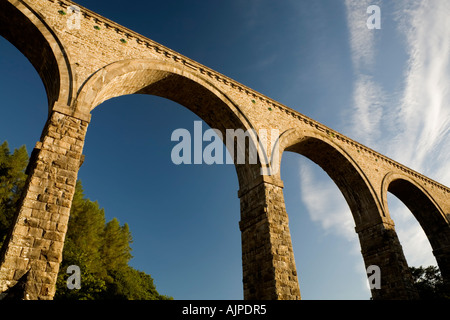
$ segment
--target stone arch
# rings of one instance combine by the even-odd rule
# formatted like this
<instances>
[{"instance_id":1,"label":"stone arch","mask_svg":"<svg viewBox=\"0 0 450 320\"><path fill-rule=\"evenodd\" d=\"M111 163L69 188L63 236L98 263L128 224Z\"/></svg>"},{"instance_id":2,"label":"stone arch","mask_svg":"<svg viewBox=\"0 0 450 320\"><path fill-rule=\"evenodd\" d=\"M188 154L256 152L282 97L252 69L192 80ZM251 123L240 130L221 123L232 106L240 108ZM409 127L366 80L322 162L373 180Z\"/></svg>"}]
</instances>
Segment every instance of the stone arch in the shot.
<instances>
[{"instance_id":1,"label":"stone arch","mask_svg":"<svg viewBox=\"0 0 450 320\"><path fill-rule=\"evenodd\" d=\"M227 129L253 130L254 126L236 104L222 91L204 77L174 63L151 59L131 59L114 62L97 71L83 84L78 93L74 108L74 112L85 114L89 113L104 101L115 97L132 94L145 94L154 95L169 99L182 105L197 115L211 127L220 131L225 139ZM235 164L240 186L244 185L253 180L259 172L259 164L249 164L246 160L246 164Z\"/></svg>"},{"instance_id":2,"label":"stone arch","mask_svg":"<svg viewBox=\"0 0 450 320\"><path fill-rule=\"evenodd\" d=\"M284 132L280 138L280 152L288 151L298 153L308 158L322 168L335 183L341 191L349 206L353 216L361 247L361 251L366 268L377 266L381 272L381 288L371 288L372 299L414 299L418 297L417 292L413 285L413 279L408 267L392 221L385 213L380 199L369 178L354 159L344 150L337 145L327 134L318 132L311 129L291 129Z\"/></svg>"},{"instance_id":3,"label":"stone arch","mask_svg":"<svg viewBox=\"0 0 450 320\"><path fill-rule=\"evenodd\" d=\"M114 62L97 71L85 82L79 91L73 112L80 114L87 114L107 99L128 94L148 94L163 97L179 103L200 117L211 127L220 130L224 139L227 129L250 131L257 130L237 104L207 78L195 71L171 62L149 59L131 59ZM296 279L294 263L289 251L284 249L291 245L288 228L284 229L280 237L273 235L280 230L279 226L284 224L283 202L280 198L276 212L272 210L271 204L279 195L279 189L269 177L261 175L261 162L238 164L234 158L238 177L241 218L239 225L241 232L244 294L244 299L258 299L296 298L300 296ZM289 261L284 266L279 266L278 259ZM279 250L274 242L281 243ZM287 295L286 288L293 292ZM270 214L275 220L266 218ZM285 280L285 276L296 281ZM245 148L247 154L249 147L248 143ZM277 238L272 242L271 237ZM238 148L238 152L245 151ZM258 156L260 160L264 154ZM253 272L255 266L258 271ZM279 252L274 256L274 251Z\"/></svg>"},{"instance_id":4,"label":"stone arch","mask_svg":"<svg viewBox=\"0 0 450 320\"><path fill-rule=\"evenodd\" d=\"M288 151L298 153L306 157L321 167L337 185L347 202L351 210L357 228L386 218L380 202L377 197L375 190L363 171L347 152L334 143L327 135L318 133L313 130L301 130L291 129L284 132L280 138L280 152Z\"/></svg>"},{"instance_id":5,"label":"stone arch","mask_svg":"<svg viewBox=\"0 0 450 320\"><path fill-rule=\"evenodd\" d=\"M70 105L72 101L74 88L72 70L68 53L52 29L39 14L23 1L0 1L0 35L16 47L31 63L38 73L44 85L47 94L49 111L50 112L55 102L59 102L65 105Z\"/></svg>"},{"instance_id":6,"label":"stone arch","mask_svg":"<svg viewBox=\"0 0 450 320\"><path fill-rule=\"evenodd\" d=\"M382 183L381 192L385 211L388 215L387 193L390 192L406 205L419 223L428 238L437 262L445 281L450 281L450 262L448 258L450 247L450 224L444 212L439 205L425 188L419 183L412 178L400 173L389 172L384 178Z\"/></svg>"}]
</instances>

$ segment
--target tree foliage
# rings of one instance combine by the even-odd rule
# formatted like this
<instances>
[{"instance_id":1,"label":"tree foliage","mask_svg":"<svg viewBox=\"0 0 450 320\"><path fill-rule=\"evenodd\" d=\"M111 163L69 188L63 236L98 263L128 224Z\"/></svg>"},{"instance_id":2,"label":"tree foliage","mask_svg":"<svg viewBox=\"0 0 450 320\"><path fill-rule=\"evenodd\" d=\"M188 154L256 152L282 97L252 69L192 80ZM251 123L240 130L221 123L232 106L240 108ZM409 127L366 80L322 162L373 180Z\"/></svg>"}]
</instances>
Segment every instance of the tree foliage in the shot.
<instances>
[{"instance_id":1,"label":"tree foliage","mask_svg":"<svg viewBox=\"0 0 450 320\"><path fill-rule=\"evenodd\" d=\"M98 203L85 198L81 182L78 181L76 187L63 254L63 259L58 277L56 299L71 299L88 300L113 299L148 300L169 299L168 297L160 295L157 291L150 276L129 266L129 261L132 257L131 250L132 236L127 224L121 225L115 217L110 222L105 222L104 210L99 207ZM77 290L71 290L67 288L67 279L70 275L65 272L70 265L78 265L81 270L81 288Z\"/></svg>"},{"instance_id":2,"label":"tree foliage","mask_svg":"<svg viewBox=\"0 0 450 320\"><path fill-rule=\"evenodd\" d=\"M28 155L25 145L18 149L16 149L11 155L7 141L0 145L0 248L10 227L26 180L26 176L24 172L28 162Z\"/></svg>"},{"instance_id":3,"label":"tree foliage","mask_svg":"<svg viewBox=\"0 0 450 320\"><path fill-rule=\"evenodd\" d=\"M79 180L76 185L64 247L63 256L57 281L57 288L55 299L100 300L111 299L146 300L173 299L159 294L156 289L151 276L130 266L132 236L127 223L121 226L116 217L106 223L104 209L100 208L99 204L86 198L81 182ZM28 162L28 156L25 146L17 149L11 154L7 142L0 145L0 247L12 225L15 212L17 210L26 179L25 169ZM70 275L66 273L67 268L72 265L79 266L81 273L81 288L70 290L67 285L67 280Z\"/></svg>"},{"instance_id":4,"label":"tree foliage","mask_svg":"<svg viewBox=\"0 0 450 320\"><path fill-rule=\"evenodd\" d=\"M444 282L438 267L434 266L422 267L415 268L417 267L410 267L410 270L414 279L414 284L419 294L420 299L427 300L431 300L450 299L450 288L444 284Z\"/></svg>"}]
</instances>

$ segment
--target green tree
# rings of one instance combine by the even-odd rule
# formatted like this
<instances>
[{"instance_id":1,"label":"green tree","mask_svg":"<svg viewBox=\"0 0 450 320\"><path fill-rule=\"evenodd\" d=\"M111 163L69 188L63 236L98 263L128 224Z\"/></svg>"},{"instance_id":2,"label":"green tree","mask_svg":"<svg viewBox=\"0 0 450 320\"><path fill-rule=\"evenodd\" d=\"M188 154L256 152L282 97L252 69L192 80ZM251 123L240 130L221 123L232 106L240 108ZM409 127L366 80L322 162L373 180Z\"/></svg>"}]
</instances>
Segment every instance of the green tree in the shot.
<instances>
[{"instance_id":1,"label":"green tree","mask_svg":"<svg viewBox=\"0 0 450 320\"><path fill-rule=\"evenodd\" d=\"M102 235L105 223L104 210L100 208L97 202L93 202L85 198L84 192L80 181L77 181L75 192L72 204L68 228L65 241L63 253L63 259L58 277L55 299L68 299L89 300L98 299L106 289L106 285L102 265L101 256L99 250L103 242ZM66 282L69 276L65 272L70 265L76 265L80 267L82 283L81 289L77 290L68 290Z\"/></svg>"},{"instance_id":2,"label":"green tree","mask_svg":"<svg viewBox=\"0 0 450 320\"><path fill-rule=\"evenodd\" d=\"M450 299L450 292L449 288L445 285L439 269L435 266L429 266L425 268L421 266L420 268L410 267L410 270L413 276L414 280L414 284L418 291L420 299L428 300L445 299Z\"/></svg>"},{"instance_id":3,"label":"green tree","mask_svg":"<svg viewBox=\"0 0 450 320\"><path fill-rule=\"evenodd\" d=\"M110 298L116 299L139 300L171 300L171 297L160 295L157 291L151 276L143 272L128 266L127 268L118 272L113 272L114 281L109 286L109 293L111 294Z\"/></svg>"},{"instance_id":4,"label":"green tree","mask_svg":"<svg viewBox=\"0 0 450 320\"><path fill-rule=\"evenodd\" d=\"M106 223L104 211L97 202L93 202L86 198L81 182L77 180L63 252L63 259L57 281L57 288L55 299L76 299L83 300L106 299L128 299L139 300L172 299L158 294L151 276L129 266L129 262L132 257L131 250L132 236L127 224L120 226L119 221L115 218ZM0 246L2 245L7 233L12 225L15 212L18 208L21 195L25 186L26 178L25 170L29 160L27 149L23 146L11 153L7 142L0 144ZM71 290L67 289L67 279L70 275L65 272L70 265L77 265L81 271L81 288Z\"/></svg>"},{"instance_id":5,"label":"green tree","mask_svg":"<svg viewBox=\"0 0 450 320\"><path fill-rule=\"evenodd\" d=\"M25 169L28 163L28 155L25 145L15 150L11 155L8 144L6 141L0 145L0 248L4 241L7 233L11 226L20 198L26 179Z\"/></svg>"},{"instance_id":6,"label":"green tree","mask_svg":"<svg viewBox=\"0 0 450 320\"><path fill-rule=\"evenodd\" d=\"M154 285L151 276L136 270L129 266L129 262L132 257L131 250L132 236L127 224L121 226L118 220L114 218L106 224L104 210L100 208L97 202L93 202L86 198L80 181L77 181L63 254L63 259L58 277L56 299L98 300L105 299L148 300L165 299L172 299L158 293ZM81 273L81 288L71 290L67 289L67 279L70 275L65 273L69 265L76 265L80 267Z\"/></svg>"},{"instance_id":7,"label":"green tree","mask_svg":"<svg viewBox=\"0 0 450 320\"><path fill-rule=\"evenodd\" d=\"M102 234L105 222L104 210L100 208L98 203L85 199L84 192L80 181L77 181L76 188L72 204L68 229L66 237L65 246L64 258L69 260L74 259L73 254L80 256L86 264L92 270L99 270L101 267L100 254L99 250L103 241Z\"/></svg>"},{"instance_id":8,"label":"green tree","mask_svg":"<svg viewBox=\"0 0 450 320\"><path fill-rule=\"evenodd\" d=\"M127 224L121 227L119 221L115 218L114 218L105 225L103 236L103 242L100 251L102 257L103 269L108 273L107 278L111 279L111 272L116 271L122 271L126 269L129 261L132 257L130 244L132 243L132 238Z\"/></svg>"}]
</instances>

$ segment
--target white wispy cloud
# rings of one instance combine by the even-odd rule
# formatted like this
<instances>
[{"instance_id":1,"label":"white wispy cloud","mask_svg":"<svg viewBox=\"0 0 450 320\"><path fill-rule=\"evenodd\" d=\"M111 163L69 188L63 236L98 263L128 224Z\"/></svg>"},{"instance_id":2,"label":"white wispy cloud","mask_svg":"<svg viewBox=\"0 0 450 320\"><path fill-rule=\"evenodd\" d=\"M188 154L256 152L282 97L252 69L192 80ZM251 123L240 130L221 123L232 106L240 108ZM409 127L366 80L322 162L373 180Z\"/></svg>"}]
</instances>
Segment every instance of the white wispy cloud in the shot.
<instances>
[{"instance_id":1,"label":"white wispy cloud","mask_svg":"<svg viewBox=\"0 0 450 320\"><path fill-rule=\"evenodd\" d=\"M397 14L400 32L405 36L409 55L408 66L405 73L405 86L402 100L398 108L398 125L402 130L397 139L401 144L392 146L391 151L399 161L436 178L441 176L435 175L438 167L450 162L448 146L442 143L449 134L450 116L450 35L450 2L445 0L420 1L403 1ZM439 163L435 160L439 157Z\"/></svg>"},{"instance_id":2,"label":"white wispy cloud","mask_svg":"<svg viewBox=\"0 0 450 320\"><path fill-rule=\"evenodd\" d=\"M369 30L366 25L368 16L367 7L375 3L370 0L346 0L347 15L352 63L355 75L355 81L353 91L353 106L351 112L351 119L348 131L361 142L371 145L380 138L380 124L383 113L383 105L379 98L383 96L382 88L374 81L369 71L373 69L375 64L375 47L374 30ZM354 221L348 205L334 182L329 179L320 179L312 164L300 161L300 180L301 198L306 207L312 221L318 223L326 233L333 233L343 237L355 245L350 250L356 254L360 253L359 243L355 241Z\"/></svg>"},{"instance_id":3,"label":"white wispy cloud","mask_svg":"<svg viewBox=\"0 0 450 320\"><path fill-rule=\"evenodd\" d=\"M413 1L407 0L396 2L396 12L394 16L399 29L390 31L390 35L396 32L403 37L408 60L398 62L405 64L400 99L396 101L389 97L397 96L391 92L383 92L382 83L377 83L371 73L376 67L377 41L372 30L368 30L365 23L368 17L366 10L369 5L378 4L383 12L383 2L346 0L349 41L354 72L353 103L351 121L346 129L355 139L444 184L450 185L450 151L449 147L450 131L450 21L450 0ZM317 183L317 177L312 176L311 169L303 166L300 172L302 199L310 213L311 219L319 223L326 232L334 232L348 239L353 231L353 221L349 218L349 210L347 205L335 196L336 188L330 180ZM397 232L410 265L436 264L428 240L410 211L405 206L394 201L389 208L396 225Z\"/></svg>"},{"instance_id":4,"label":"white wispy cloud","mask_svg":"<svg viewBox=\"0 0 450 320\"><path fill-rule=\"evenodd\" d=\"M356 80L353 85L353 106L351 112L351 121L348 129L360 142L371 145L380 139L381 132L380 125L383 115L383 104L380 99L384 95L382 89L374 80L370 72L375 66L375 55L376 49L375 45L374 30L367 29L366 22L368 17L367 8L375 2L368 0L345 0L349 33L350 49L352 56L352 62ZM329 179L321 179L315 173L313 165L305 162L300 162L300 183L302 200L308 211L311 219L319 224L325 232L338 234L355 244L355 237L354 222L348 205L334 182ZM351 250L359 253L359 245L356 241L357 246Z\"/></svg>"},{"instance_id":5,"label":"white wispy cloud","mask_svg":"<svg viewBox=\"0 0 450 320\"><path fill-rule=\"evenodd\" d=\"M393 139L396 143L391 144L388 151L397 160L446 185L450 185L450 153L448 141L450 137L450 33L450 2L443 0L421 1L405 1L398 4L397 18L399 30L406 40L407 51L409 55L404 77L404 89L402 98L397 107L398 112L395 120L401 129ZM423 231L415 221L410 211L404 207L395 205L390 208L391 215L397 218L397 232L402 242L404 251L411 265L426 264L437 264L431 252L431 247ZM394 215L394 212L401 212L401 214Z\"/></svg>"},{"instance_id":6,"label":"white wispy cloud","mask_svg":"<svg viewBox=\"0 0 450 320\"><path fill-rule=\"evenodd\" d=\"M352 125L349 129L352 133L353 136L358 137L361 142L374 148L378 145L381 138L380 124L383 117L383 101L382 101L384 94L381 88L373 79L370 75L363 74L359 74L354 85L352 119Z\"/></svg>"},{"instance_id":7,"label":"white wispy cloud","mask_svg":"<svg viewBox=\"0 0 450 320\"><path fill-rule=\"evenodd\" d=\"M371 0L345 0L347 12L347 21L349 33L349 42L354 73L355 78L353 98L353 105L351 119L351 126L348 131L363 143L375 147L376 143L380 138L379 134L380 125L383 115L383 103L382 99L385 95L381 87L373 79L372 72L375 66L376 55L377 49L375 35L376 30L368 29L366 23L368 18L367 9L370 5L379 4Z\"/></svg>"},{"instance_id":8,"label":"white wispy cloud","mask_svg":"<svg viewBox=\"0 0 450 320\"><path fill-rule=\"evenodd\" d=\"M368 18L367 9L369 6L375 4L374 1L368 0L346 0L345 3L347 10L347 19L352 57L353 66L356 70L371 69L375 62L375 58L374 53L376 49L374 39L374 32L368 29L366 25L366 22Z\"/></svg>"},{"instance_id":9,"label":"white wispy cloud","mask_svg":"<svg viewBox=\"0 0 450 320\"><path fill-rule=\"evenodd\" d=\"M307 209L311 220L319 224L327 232L334 232L345 238L349 241L353 239L355 235L353 219L349 208L343 196L340 192L337 186L328 179L317 179L316 168L314 164L302 159L299 160L300 170L299 174L300 182L301 198Z\"/></svg>"}]
</instances>

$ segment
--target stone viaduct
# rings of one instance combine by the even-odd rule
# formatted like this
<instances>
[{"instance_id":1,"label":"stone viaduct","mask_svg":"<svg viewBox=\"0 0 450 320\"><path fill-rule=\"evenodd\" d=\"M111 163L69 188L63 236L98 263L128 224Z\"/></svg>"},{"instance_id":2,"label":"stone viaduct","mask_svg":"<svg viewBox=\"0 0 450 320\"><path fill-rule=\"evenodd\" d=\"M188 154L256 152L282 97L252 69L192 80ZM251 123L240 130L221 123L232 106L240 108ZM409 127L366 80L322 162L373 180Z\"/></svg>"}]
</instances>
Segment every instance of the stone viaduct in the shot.
<instances>
[{"instance_id":1,"label":"stone viaduct","mask_svg":"<svg viewBox=\"0 0 450 320\"><path fill-rule=\"evenodd\" d=\"M33 65L43 81L48 98L48 120L31 156L26 187L15 221L2 250L0 264L0 292L6 292L16 285L21 285L23 299L53 299L78 170L84 159L82 151L92 110L106 100L118 96L137 93L161 96L179 103L201 117L210 127L220 129L225 138L225 129L261 130L279 129L280 137L272 145L278 144L280 154L285 151L295 152L307 157L325 170L342 192L352 212L366 268L371 265L379 265L381 272L381 289L372 289L373 299L414 299L418 297L387 206L387 192L394 194L409 208L427 235L444 279L450 282L450 189L303 115L221 74L68 0L0 0L0 34L21 51ZM283 196L283 184L279 174L262 174L260 161L256 164L235 164L239 182L241 211L243 282L245 299L301 299L288 222Z\"/></svg>"}]
</instances>

